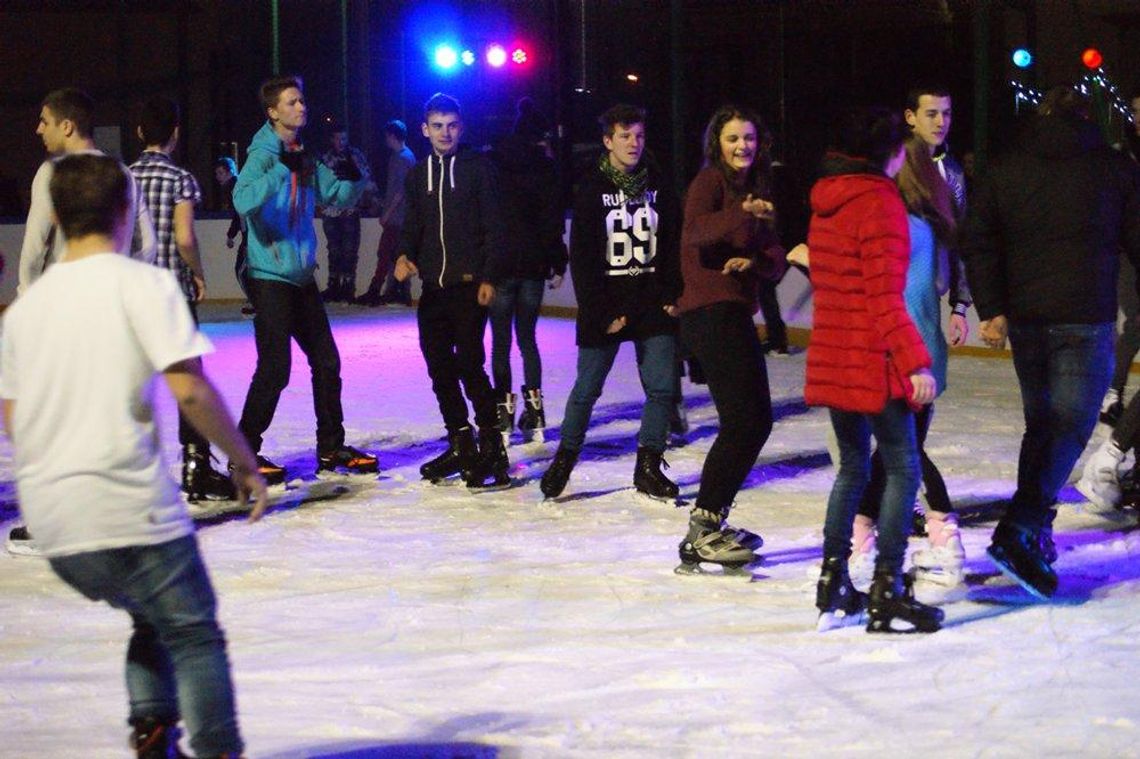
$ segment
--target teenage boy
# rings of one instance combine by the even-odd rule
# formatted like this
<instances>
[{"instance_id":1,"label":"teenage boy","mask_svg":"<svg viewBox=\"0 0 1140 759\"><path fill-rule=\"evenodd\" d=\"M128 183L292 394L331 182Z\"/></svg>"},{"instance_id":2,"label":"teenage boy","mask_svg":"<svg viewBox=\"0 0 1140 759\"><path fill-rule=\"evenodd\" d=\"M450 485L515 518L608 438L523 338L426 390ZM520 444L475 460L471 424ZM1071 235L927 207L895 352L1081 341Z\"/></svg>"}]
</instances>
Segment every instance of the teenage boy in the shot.
<instances>
[{"instance_id":1,"label":"teenage boy","mask_svg":"<svg viewBox=\"0 0 1140 759\"><path fill-rule=\"evenodd\" d=\"M420 344L448 435L448 450L420 467L423 478L435 481L460 473L470 488L509 485L507 452L497 428L495 399L485 368L484 334L494 287L503 275L501 225L491 165L482 154L459 149L463 128L458 101L439 92L425 103L422 133L431 143L431 154L416 165L405 181L406 214L395 271L396 280L403 282L413 275L421 277L423 288L417 310ZM478 449L468 419L468 409L459 382L474 408L479 434Z\"/></svg>"},{"instance_id":2,"label":"teenage boy","mask_svg":"<svg viewBox=\"0 0 1140 759\"><path fill-rule=\"evenodd\" d=\"M262 441L290 375L290 339L295 340L308 359L312 374L313 399L317 423L318 471L343 469L352 472L376 472L377 457L346 445L341 398L340 358L315 279L317 242L313 221L315 203L346 207L355 203L366 186L353 161L341 164L338 174L305 150L300 134L308 119L300 77L283 76L267 80L259 90L268 120L253 138L233 194L234 208L245 218L248 231L248 292L256 313L254 318L257 364L245 402L239 426L254 452L260 451ZM261 474L275 483L285 480L285 470L259 454Z\"/></svg>"},{"instance_id":3,"label":"teenage boy","mask_svg":"<svg viewBox=\"0 0 1140 759\"><path fill-rule=\"evenodd\" d=\"M346 207L331 205L318 205L328 246L328 285L322 296L326 302L353 302L355 294L356 270L358 261L361 231L360 204L356 203ZM345 171L345 165L350 163L354 166L350 171L359 172L366 187L372 186L371 172L366 157L359 149L349 144L347 127L337 122L330 124L329 150L321 156L321 161L336 173Z\"/></svg>"},{"instance_id":4,"label":"teenage boy","mask_svg":"<svg viewBox=\"0 0 1140 759\"><path fill-rule=\"evenodd\" d=\"M385 142L390 152L387 168L386 190L382 203L383 210L379 219L381 235L377 250L377 263L375 272L367 291L356 300L356 304L374 307L392 303L411 306L409 282L396 282L392 271L394 258L398 249L407 208L404 190L407 175L415 165L416 160L411 150L406 145L407 127L401 120L391 120L384 126Z\"/></svg>"},{"instance_id":5,"label":"teenage boy","mask_svg":"<svg viewBox=\"0 0 1140 759\"><path fill-rule=\"evenodd\" d=\"M631 340L635 346L639 374L646 396L639 435L634 484L636 490L656 498L673 499L679 488L660 471L675 394L675 303L681 292L679 257L680 211L678 201L651 160L643 160L646 140L644 109L617 104L599 118L605 150L596 168L582 180L575 198L570 245L570 265L578 307L577 324L578 365L577 378L566 405L559 448L540 485L545 497L555 497L563 491L581 450L591 414L622 343Z\"/></svg>"},{"instance_id":6,"label":"teenage boy","mask_svg":"<svg viewBox=\"0 0 1140 759\"><path fill-rule=\"evenodd\" d=\"M194 320L198 322L197 303L205 299L206 289L203 269L193 225L195 207L201 200L200 187L191 172L176 166L171 157L180 139L179 108L174 101L158 95L140 105L136 133L145 147L139 158L130 168L154 220L158 244L155 265L171 271L175 275ZM190 502L233 499L235 493L231 479L212 469L209 443L184 417L179 416L179 441L182 447L182 470L181 487Z\"/></svg>"},{"instance_id":7,"label":"teenage boy","mask_svg":"<svg viewBox=\"0 0 1140 759\"><path fill-rule=\"evenodd\" d=\"M212 347L196 329L176 280L168 273L114 253L130 243L133 191L129 173L112 157L83 154L59 160L49 187L58 223L68 242L63 258L6 311L0 378L5 428L14 445L16 478L23 514L56 575L88 598L128 611L134 623L125 665L134 746L139 757L177 754L177 722L182 714L196 757L237 757L242 750L224 635L216 620L216 599L196 544L193 527L157 446L152 391L154 375L160 372L186 418L230 457L239 498L255 497L249 520L258 520L266 507L266 492L254 456L235 427L214 386L202 373L199 357Z\"/></svg>"}]
</instances>

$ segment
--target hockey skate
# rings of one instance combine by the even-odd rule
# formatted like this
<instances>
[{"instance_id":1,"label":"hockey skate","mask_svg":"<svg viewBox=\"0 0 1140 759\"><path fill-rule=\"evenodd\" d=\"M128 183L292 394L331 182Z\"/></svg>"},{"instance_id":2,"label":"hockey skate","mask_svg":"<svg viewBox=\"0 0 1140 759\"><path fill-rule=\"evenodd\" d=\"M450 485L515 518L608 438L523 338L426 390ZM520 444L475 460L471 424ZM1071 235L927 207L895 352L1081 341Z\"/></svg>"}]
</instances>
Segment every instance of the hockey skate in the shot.
<instances>
[{"instance_id":1,"label":"hockey skate","mask_svg":"<svg viewBox=\"0 0 1140 759\"><path fill-rule=\"evenodd\" d=\"M516 397L512 392L496 393L498 399L496 403L497 421L497 427L501 434L504 446L509 445L510 437L515 425L515 421Z\"/></svg>"},{"instance_id":2,"label":"hockey skate","mask_svg":"<svg viewBox=\"0 0 1140 759\"><path fill-rule=\"evenodd\" d=\"M720 564L724 575L751 575L745 568L756 561L753 550L739 541L736 529L725 527L721 514L695 507L691 510L688 534L679 544L680 565L675 568L675 573L685 575L712 574L702 567L702 563Z\"/></svg>"},{"instance_id":3,"label":"hockey skate","mask_svg":"<svg viewBox=\"0 0 1140 759\"><path fill-rule=\"evenodd\" d=\"M540 490L546 498L555 498L563 492L573 469L577 462L579 454L578 450L570 450L560 445L550 465L542 477L540 483Z\"/></svg>"},{"instance_id":4,"label":"hockey skate","mask_svg":"<svg viewBox=\"0 0 1140 759\"><path fill-rule=\"evenodd\" d=\"M265 481L267 486L282 485L285 481L286 472L284 468L274 463L258 453L255 457L259 473ZM232 462L227 469L232 474L234 468Z\"/></svg>"},{"instance_id":5,"label":"hockey skate","mask_svg":"<svg viewBox=\"0 0 1140 759\"><path fill-rule=\"evenodd\" d=\"M544 431L546 426L542 392L540 388L531 388L524 385L521 389L521 396L523 404L523 408L518 420L518 428L522 434L525 442L545 442Z\"/></svg>"},{"instance_id":6,"label":"hockey skate","mask_svg":"<svg viewBox=\"0 0 1140 759\"><path fill-rule=\"evenodd\" d=\"M136 759L191 759L180 751L178 742L181 732L175 721L164 721L151 717L132 720L132 734L130 740L130 746L135 752Z\"/></svg>"},{"instance_id":7,"label":"hockey skate","mask_svg":"<svg viewBox=\"0 0 1140 759\"><path fill-rule=\"evenodd\" d=\"M867 612L868 618L867 631L874 633L930 633L940 630L944 614L941 609L921 603L914 598L912 582L909 576L887 570L876 570L869 597Z\"/></svg>"},{"instance_id":8,"label":"hockey skate","mask_svg":"<svg viewBox=\"0 0 1140 759\"><path fill-rule=\"evenodd\" d=\"M1120 481L1120 471L1125 455L1110 437L1100 445L1087 460L1081 476L1074 487L1089 500L1090 506L1087 511L1104 517L1113 521L1124 521L1127 517L1120 507L1123 493Z\"/></svg>"},{"instance_id":9,"label":"hockey skate","mask_svg":"<svg viewBox=\"0 0 1140 759\"><path fill-rule=\"evenodd\" d=\"M1055 593L1057 586L1057 576L1051 565L1047 549L1041 535L1037 531L1002 520L998 524L993 534L991 543L986 553L1001 572L1017 582L1031 594L1046 601Z\"/></svg>"},{"instance_id":10,"label":"hockey skate","mask_svg":"<svg viewBox=\"0 0 1140 759\"><path fill-rule=\"evenodd\" d=\"M376 456L359 450L351 446L343 445L336 449L324 452L318 452L318 463L317 474L341 471L353 474L369 474L378 472L378 460Z\"/></svg>"},{"instance_id":11,"label":"hockey skate","mask_svg":"<svg viewBox=\"0 0 1140 759\"><path fill-rule=\"evenodd\" d=\"M645 447L638 447L634 476L634 487L639 492L657 500L670 501L675 500L680 492L678 486L667 477L661 470L662 466L669 467L662 457L662 453Z\"/></svg>"},{"instance_id":12,"label":"hockey skate","mask_svg":"<svg viewBox=\"0 0 1140 759\"><path fill-rule=\"evenodd\" d=\"M448 435L449 446L443 453L427 462L420 467L420 473L422 478L437 484L454 475L460 474L465 480L478 453L474 436L470 427L464 427L458 431Z\"/></svg>"},{"instance_id":13,"label":"hockey skate","mask_svg":"<svg viewBox=\"0 0 1140 759\"><path fill-rule=\"evenodd\" d=\"M503 489L510 486L509 462L503 438L498 428L486 428L480 430L477 455L470 469L464 478L468 488L474 490L482 490Z\"/></svg>"},{"instance_id":14,"label":"hockey skate","mask_svg":"<svg viewBox=\"0 0 1140 759\"><path fill-rule=\"evenodd\" d=\"M817 622L817 631L824 632L837 628L864 624L867 596L856 589L849 578L846 560L838 557L825 557L817 585L816 606L820 613Z\"/></svg>"},{"instance_id":15,"label":"hockey skate","mask_svg":"<svg viewBox=\"0 0 1140 759\"><path fill-rule=\"evenodd\" d=\"M915 598L926 604L942 604L962 600L967 594L964 569L965 553L956 517L953 513L944 515L933 512L927 523L929 547L916 551L913 556L913 585Z\"/></svg>"},{"instance_id":16,"label":"hockey skate","mask_svg":"<svg viewBox=\"0 0 1140 759\"><path fill-rule=\"evenodd\" d=\"M183 447L183 458L181 488L188 502L192 504L204 500L216 501L233 500L236 496L236 488L229 477L213 469L208 449L202 451L196 444L188 444Z\"/></svg>"}]
</instances>

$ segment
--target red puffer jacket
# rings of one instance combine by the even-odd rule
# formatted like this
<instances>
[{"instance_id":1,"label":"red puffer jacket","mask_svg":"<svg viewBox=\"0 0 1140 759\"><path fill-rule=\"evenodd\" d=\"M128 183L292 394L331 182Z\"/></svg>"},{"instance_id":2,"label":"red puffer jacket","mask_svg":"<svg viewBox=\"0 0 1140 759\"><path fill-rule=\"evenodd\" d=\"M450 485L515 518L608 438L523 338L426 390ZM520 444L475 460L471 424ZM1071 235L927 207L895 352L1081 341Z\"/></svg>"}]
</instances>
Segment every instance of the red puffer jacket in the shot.
<instances>
[{"instance_id":1,"label":"red puffer jacket","mask_svg":"<svg viewBox=\"0 0 1140 759\"><path fill-rule=\"evenodd\" d=\"M860 413L880 413L890 398L910 398L910 374L931 366L931 359L906 310L903 294L909 258L909 235L905 208L894 183L883 175L859 173L828 176L817 182L811 193L812 216L808 236L811 281L814 289L813 327L807 354L805 402Z\"/></svg>"}]
</instances>

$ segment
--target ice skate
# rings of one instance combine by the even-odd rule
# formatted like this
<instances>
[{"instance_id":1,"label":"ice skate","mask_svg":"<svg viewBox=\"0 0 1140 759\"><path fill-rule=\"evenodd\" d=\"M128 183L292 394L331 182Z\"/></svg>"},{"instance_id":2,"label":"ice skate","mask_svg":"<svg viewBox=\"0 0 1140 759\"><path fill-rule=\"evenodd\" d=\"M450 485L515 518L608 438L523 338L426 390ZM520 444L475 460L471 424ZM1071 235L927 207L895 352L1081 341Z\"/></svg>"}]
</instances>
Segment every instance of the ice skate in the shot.
<instances>
[{"instance_id":1,"label":"ice skate","mask_svg":"<svg viewBox=\"0 0 1140 759\"><path fill-rule=\"evenodd\" d=\"M693 575L710 573L702 567L702 563L721 565L723 575L737 574L750 575L744 568L756 561L752 549L740 542L734 529L724 527L722 514L695 507L691 510L688 533L679 545L680 565L674 569L677 574Z\"/></svg>"},{"instance_id":2,"label":"ice skate","mask_svg":"<svg viewBox=\"0 0 1140 759\"><path fill-rule=\"evenodd\" d=\"M286 472L284 468L274 463L262 455L258 454L255 456L259 473L265 481L267 486L282 485L285 481ZM232 474L234 469L232 463L228 466L228 471Z\"/></svg>"},{"instance_id":3,"label":"ice skate","mask_svg":"<svg viewBox=\"0 0 1140 759\"><path fill-rule=\"evenodd\" d=\"M848 562L847 571L852 582L859 587L868 588L871 582L877 557L876 530L875 523L871 518L857 513L853 523L852 552Z\"/></svg>"},{"instance_id":4,"label":"ice skate","mask_svg":"<svg viewBox=\"0 0 1140 759\"><path fill-rule=\"evenodd\" d=\"M427 462L420 467L421 477L434 483L438 483L453 475L460 474L465 480L478 454L474 436L470 427L464 427L458 431L448 435L449 447L443 453Z\"/></svg>"},{"instance_id":5,"label":"ice skate","mask_svg":"<svg viewBox=\"0 0 1140 759\"><path fill-rule=\"evenodd\" d=\"M532 388L522 385L521 392L523 407L518 420L518 428L522 434L525 442L545 442L544 431L546 426L542 392L540 388Z\"/></svg>"},{"instance_id":6,"label":"ice skate","mask_svg":"<svg viewBox=\"0 0 1140 759\"><path fill-rule=\"evenodd\" d=\"M960 600L966 596L964 565L965 555L956 515L933 512L927 524L929 546L915 552L912 558L913 565L914 593L917 600L928 604L943 604Z\"/></svg>"},{"instance_id":7,"label":"ice skate","mask_svg":"<svg viewBox=\"0 0 1140 759\"><path fill-rule=\"evenodd\" d=\"M546 498L554 498L560 495L564 490L570 475L578 459L579 451L568 449L560 445L550 465L542 477L540 483L540 490Z\"/></svg>"},{"instance_id":8,"label":"ice skate","mask_svg":"<svg viewBox=\"0 0 1140 759\"><path fill-rule=\"evenodd\" d=\"M497 427L501 434L504 445L509 445L511 433L514 429L515 423L516 395L510 392L504 393L497 393L496 411L497 413Z\"/></svg>"},{"instance_id":9,"label":"ice skate","mask_svg":"<svg viewBox=\"0 0 1140 759\"><path fill-rule=\"evenodd\" d=\"M987 551L988 556L1002 573L1019 583L1024 589L1042 600L1047 600L1055 593L1057 586L1057 576L1051 565L1042 537L1037 531L1004 521L999 522L993 534L992 542Z\"/></svg>"},{"instance_id":10,"label":"ice skate","mask_svg":"<svg viewBox=\"0 0 1140 759\"><path fill-rule=\"evenodd\" d=\"M1120 391L1115 388L1109 388L1103 398L1098 417L1098 422L1111 428L1115 428L1123 413L1124 407Z\"/></svg>"},{"instance_id":11,"label":"ice skate","mask_svg":"<svg viewBox=\"0 0 1140 759\"><path fill-rule=\"evenodd\" d=\"M318 462L317 475L327 472L343 472L351 474L369 474L378 472L378 460L375 455L361 451L351 446L344 445L330 451L318 452Z\"/></svg>"},{"instance_id":12,"label":"ice skate","mask_svg":"<svg viewBox=\"0 0 1140 759\"><path fill-rule=\"evenodd\" d=\"M1086 510L1114 521L1122 521L1128 517L1121 509L1122 493L1120 482L1120 471L1125 455L1110 437L1100 445L1087 460L1081 476L1074 487L1089 500L1091 506Z\"/></svg>"},{"instance_id":13,"label":"ice skate","mask_svg":"<svg viewBox=\"0 0 1140 759\"><path fill-rule=\"evenodd\" d=\"M182 753L177 743L182 731L177 727L176 721L161 721L152 717L132 720L132 734L130 740L130 746L135 752L136 759L190 759L188 755Z\"/></svg>"},{"instance_id":14,"label":"ice skate","mask_svg":"<svg viewBox=\"0 0 1140 759\"><path fill-rule=\"evenodd\" d=\"M645 447L638 447L634 478L634 486L637 491L655 499L669 501L676 499L679 493L679 487L667 477L661 470L661 466L669 467L662 457L662 453Z\"/></svg>"},{"instance_id":15,"label":"ice skate","mask_svg":"<svg viewBox=\"0 0 1140 759\"><path fill-rule=\"evenodd\" d=\"M11 529L8 536L6 544L6 550L11 554L15 556L36 557L41 557L42 553L37 543L25 525L20 525Z\"/></svg>"},{"instance_id":16,"label":"ice skate","mask_svg":"<svg viewBox=\"0 0 1140 759\"><path fill-rule=\"evenodd\" d=\"M817 622L817 631L824 632L837 628L864 624L867 596L856 589L850 579L846 560L838 557L824 557L817 586L816 606L820 613Z\"/></svg>"},{"instance_id":17,"label":"ice skate","mask_svg":"<svg viewBox=\"0 0 1140 759\"><path fill-rule=\"evenodd\" d=\"M867 612L868 618L867 631L874 633L930 633L940 630L944 614L941 609L921 603L915 599L910 577L893 571L877 570L870 590Z\"/></svg>"},{"instance_id":18,"label":"ice skate","mask_svg":"<svg viewBox=\"0 0 1140 759\"><path fill-rule=\"evenodd\" d=\"M509 462L503 438L498 428L480 429L477 454L474 462L464 478L468 488L474 490L502 489L510 486Z\"/></svg>"},{"instance_id":19,"label":"ice skate","mask_svg":"<svg viewBox=\"0 0 1140 759\"><path fill-rule=\"evenodd\" d=\"M192 504L202 500L215 501L233 500L236 496L236 488L229 477L213 469L208 449L202 451L196 444L188 444L183 447L183 458L181 488L188 502Z\"/></svg>"}]
</instances>

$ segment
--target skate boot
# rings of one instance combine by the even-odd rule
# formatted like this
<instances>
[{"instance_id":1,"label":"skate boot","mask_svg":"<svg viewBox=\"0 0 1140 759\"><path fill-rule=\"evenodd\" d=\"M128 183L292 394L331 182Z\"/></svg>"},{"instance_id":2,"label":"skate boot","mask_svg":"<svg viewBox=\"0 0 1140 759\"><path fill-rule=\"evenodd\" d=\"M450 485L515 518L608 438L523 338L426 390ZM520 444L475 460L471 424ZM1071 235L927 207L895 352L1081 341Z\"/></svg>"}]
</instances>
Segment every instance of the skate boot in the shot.
<instances>
[{"instance_id":1,"label":"skate boot","mask_svg":"<svg viewBox=\"0 0 1140 759\"><path fill-rule=\"evenodd\" d=\"M502 436L504 446L509 444L510 435L514 428L514 419L516 404L516 397L512 392L496 393L499 399L496 404L497 416L497 427Z\"/></svg>"},{"instance_id":2,"label":"skate boot","mask_svg":"<svg viewBox=\"0 0 1140 759\"><path fill-rule=\"evenodd\" d=\"M744 528L740 528L732 525L727 521L727 510L721 522L720 528L728 534L732 534L737 542L752 551L758 551L764 544L764 539L758 534Z\"/></svg>"},{"instance_id":3,"label":"skate boot","mask_svg":"<svg viewBox=\"0 0 1140 759\"><path fill-rule=\"evenodd\" d=\"M868 617L867 631L875 633L931 633L940 629L944 614L941 609L921 603L914 598L912 583L909 576L889 570L877 569L870 590L867 613Z\"/></svg>"},{"instance_id":4,"label":"skate boot","mask_svg":"<svg viewBox=\"0 0 1140 759\"><path fill-rule=\"evenodd\" d=\"M564 490L570 475L579 457L579 451L559 446L551 464L541 478L540 488L544 496L548 498L554 498L560 495Z\"/></svg>"},{"instance_id":5,"label":"skate boot","mask_svg":"<svg viewBox=\"0 0 1140 759\"><path fill-rule=\"evenodd\" d=\"M423 478L434 483L438 483L455 474L459 474L465 479L474 463L478 453L474 436L470 427L464 427L458 431L448 435L449 446L446 451L421 466L420 473Z\"/></svg>"},{"instance_id":6,"label":"skate boot","mask_svg":"<svg viewBox=\"0 0 1140 759\"><path fill-rule=\"evenodd\" d=\"M702 562L718 564L722 566L725 574L749 574L742 569L756 560L753 550L739 542L735 530L725 528L721 513L695 507L691 510L688 533L679 545L680 565L674 569L677 574L695 575L705 573L701 566Z\"/></svg>"},{"instance_id":7,"label":"skate boot","mask_svg":"<svg viewBox=\"0 0 1140 759\"><path fill-rule=\"evenodd\" d=\"M480 430L477 456L465 478L467 487L471 489L500 489L510 486L509 462L503 438L498 428L485 428Z\"/></svg>"},{"instance_id":8,"label":"skate boot","mask_svg":"<svg viewBox=\"0 0 1140 759\"><path fill-rule=\"evenodd\" d=\"M1085 464L1082 475L1076 484L1076 489L1090 501L1091 507L1087 510L1115 521L1121 520L1126 516L1120 508L1122 496L1119 474L1125 455L1110 437L1096 449Z\"/></svg>"},{"instance_id":9,"label":"skate boot","mask_svg":"<svg viewBox=\"0 0 1140 759\"><path fill-rule=\"evenodd\" d=\"M966 593L964 566L965 554L956 514L948 514L932 511L926 523L929 547L915 552L912 558L914 569L914 590L916 598L924 603L941 604L961 600Z\"/></svg>"},{"instance_id":10,"label":"skate boot","mask_svg":"<svg viewBox=\"0 0 1140 759\"><path fill-rule=\"evenodd\" d=\"M866 588L870 585L874 572L875 563L877 559L876 524L870 517L862 514L856 514L853 524L852 553L847 566L847 572L853 583L860 587Z\"/></svg>"},{"instance_id":11,"label":"skate boot","mask_svg":"<svg viewBox=\"0 0 1140 759\"><path fill-rule=\"evenodd\" d=\"M1098 418L1099 423L1106 425L1111 428L1115 428L1123 413L1124 407L1121 396L1121 392L1116 388L1109 388L1106 393L1102 401Z\"/></svg>"},{"instance_id":12,"label":"skate boot","mask_svg":"<svg viewBox=\"0 0 1140 759\"><path fill-rule=\"evenodd\" d=\"M33 536L30 533L25 525L19 525L11 529L8 536L6 544L6 550L11 554L15 556L38 557L42 557L42 552Z\"/></svg>"},{"instance_id":13,"label":"skate boot","mask_svg":"<svg viewBox=\"0 0 1140 759\"><path fill-rule=\"evenodd\" d=\"M183 445L183 456L181 488L190 503L196 503L203 500L219 501L236 499L236 488L229 477L213 469L208 448L200 449L196 444Z\"/></svg>"},{"instance_id":14,"label":"skate boot","mask_svg":"<svg viewBox=\"0 0 1140 759\"><path fill-rule=\"evenodd\" d=\"M353 474L378 473L378 460L375 455L361 451L351 446L343 445L338 448L324 452L318 452L318 464L317 473L343 470Z\"/></svg>"},{"instance_id":15,"label":"skate boot","mask_svg":"<svg viewBox=\"0 0 1140 759\"><path fill-rule=\"evenodd\" d=\"M662 452L655 451L646 447L638 447L634 476L634 486L637 491L659 500L671 500L676 499L679 493L679 488L675 483L668 479L661 469L663 465L667 468L667 464L662 457Z\"/></svg>"},{"instance_id":16,"label":"skate boot","mask_svg":"<svg viewBox=\"0 0 1140 759\"><path fill-rule=\"evenodd\" d=\"M847 561L835 556L824 558L817 586L816 606L820 613L817 623L817 631L823 632L836 628L864 624L867 595L856 590L848 574Z\"/></svg>"},{"instance_id":17,"label":"skate boot","mask_svg":"<svg viewBox=\"0 0 1140 759\"><path fill-rule=\"evenodd\" d=\"M258 471L268 486L279 485L285 482L286 470L282 467L274 463L262 455L259 454L255 456L258 467ZM228 470L232 476L234 468L231 462L228 468Z\"/></svg>"},{"instance_id":18,"label":"skate boot","mask_svg":"<svg viewBox=\"0 0 1140 759\"><path fill-rule=\"evenodd\" d=\"M1057 589L1057 576L1048 559L1048 554L1041 535L1037 531L1003 520L996 526L987 554L1002 573L1013 579L1034 596L1046 601Z\"/></svg>"},{"instance_id":19,"label":"skate boot","mask_svg":"<svg viewBox=\"0 0 1140 759\"><path fill-rule=\"evenodd\" d=\"M132 734L130 740L130 745L138 759L189 759L189 757L181 752L178 745L178 738L182 734L175 721L161 721L157 718L147 717L132 721Z\"/></svg>"},{"instance_id":20,"label":"skate boot","mask_svg":"<svg viewBox=\"0 0 1140 759\"><path fill-rule=\"evenodd\" d=\"M523 407L518 422L518 426L526 442L544 442L544 430L546 426L542 392L540 388L532 388L522 385L521 392Z\"/></svg>"}]
</instances>

